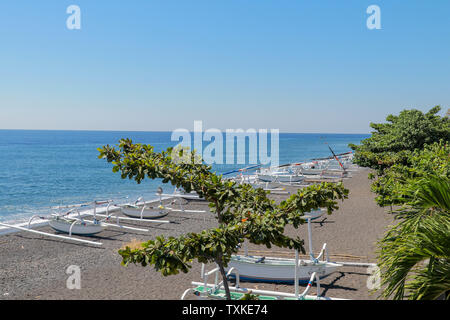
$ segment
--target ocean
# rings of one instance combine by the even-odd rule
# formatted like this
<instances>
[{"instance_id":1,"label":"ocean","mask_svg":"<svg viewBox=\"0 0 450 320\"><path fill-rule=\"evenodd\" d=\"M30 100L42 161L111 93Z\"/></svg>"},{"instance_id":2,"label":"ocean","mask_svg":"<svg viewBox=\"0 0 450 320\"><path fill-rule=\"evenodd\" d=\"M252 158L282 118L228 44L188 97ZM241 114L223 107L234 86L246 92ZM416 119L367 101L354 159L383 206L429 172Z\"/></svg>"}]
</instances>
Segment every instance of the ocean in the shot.
<instances>
[{"instance_id":1,"label":"ocean","mask_svg":"<svg viewBox=\"0 0 450 320\"><path fill-rule=\"evenodd\" d=\"M141 196L146 200L157 198L155 192L160 185L166 193L172 193L174 188L170 185L162 184L160 180L145 179L140 185L133 180L121 179L120 174L112 172L112 164L98 158L97 148L107 145L116 145L121 138L129 138L136 142L154 145L156 151L161 151L179 142L170 140L172 132L76 131L0 130L0 222L22 221L36 214L47 215L51 213L51 206L73 204L110 199L120 202L134 201ZM371 135L365 134L327 134L279 133L279 164L305 161L314 158L331 156L328 144L336 154L349 151L348 143L358 143ZM249 165L248 147L246 147L246 164L221 164L212 166L217 173L222 173ZM207 146L210 142L203 142L203 147Z\"/></svg>"}]
</instances>

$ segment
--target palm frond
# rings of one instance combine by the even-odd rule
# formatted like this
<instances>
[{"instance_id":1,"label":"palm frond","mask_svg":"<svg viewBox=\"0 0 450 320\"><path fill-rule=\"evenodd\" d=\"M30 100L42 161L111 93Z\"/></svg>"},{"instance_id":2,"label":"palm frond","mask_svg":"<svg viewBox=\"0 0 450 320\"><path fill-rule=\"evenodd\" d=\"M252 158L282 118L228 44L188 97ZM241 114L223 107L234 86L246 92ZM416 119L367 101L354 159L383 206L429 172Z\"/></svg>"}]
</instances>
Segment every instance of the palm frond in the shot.
<instances>
[{"instance_id":1,"label":"palm frond","mask_svg":"<svg viewBox=\"0 0 450 320\"><path fill-rule=\"evenodd\" d=\"M434 299L450 290L450 194L449 182L447 178L437 177L431 177L427 180L421 181L414 193L414 200L409 207L402 208L399 213L400 222L389 230L379 244L379 265L382 271L382 282L383 290L381 297L392 297L396 299Z\"/></svg>"}]
</instances>

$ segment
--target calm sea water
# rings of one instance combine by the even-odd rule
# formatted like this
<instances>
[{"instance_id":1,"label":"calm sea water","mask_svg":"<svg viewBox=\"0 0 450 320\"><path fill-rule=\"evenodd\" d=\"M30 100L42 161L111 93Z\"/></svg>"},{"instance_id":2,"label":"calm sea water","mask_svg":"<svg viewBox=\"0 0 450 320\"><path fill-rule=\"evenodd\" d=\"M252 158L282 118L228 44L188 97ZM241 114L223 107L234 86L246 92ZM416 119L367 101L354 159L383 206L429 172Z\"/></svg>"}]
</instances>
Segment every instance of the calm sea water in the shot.
<instances>
[{"instance_id":1,"label":"calm sea water","mask_svg":"<svg viewBox=\"0 0 450 320\"><path fill-rule=\"evenodd\" d=\"M13 130L0 130L0 221L22 220L34 214L49 214L51 206L62 204L73 204L105 199L112 199L120 201L133 200L142 195L146 199L154 199L157 187L162 186L165 192L173 192L173 186L163 185L160 180L145 180L139 185L133 180L121 179L120 174L111 172L112 165L99 158L97 148L107 144L114 145L122 138L130 138L137 142L153 145L158 152L178 143L171 141L171 132L53 131ZM350 151L348 143L358 143L370 135L340 134L300 134L280 133L279 148L280 164L307 160L313 158L331 156L326 143L330 145L336 153ZM213 165L213 170L221 173L246 166L245 164L233 165ZM204 141L204 147L210 143Z\"/></svg>"}]
</instances>

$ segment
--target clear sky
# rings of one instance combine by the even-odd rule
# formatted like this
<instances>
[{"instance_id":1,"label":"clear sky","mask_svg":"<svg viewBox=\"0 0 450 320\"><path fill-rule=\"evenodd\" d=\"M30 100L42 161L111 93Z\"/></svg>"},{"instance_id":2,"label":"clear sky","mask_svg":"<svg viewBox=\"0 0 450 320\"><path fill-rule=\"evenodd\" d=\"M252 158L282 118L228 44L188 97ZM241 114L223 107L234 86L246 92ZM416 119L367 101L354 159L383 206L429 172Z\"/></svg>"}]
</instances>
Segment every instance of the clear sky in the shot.
<instances>
[{"instance_id":1,"label":"clear sky","mask_svg":"<svg viewBox=\"0 0 450 320\"><path fill-rule=\"evenodd\" d=\"M127 1L73 0L37 1L9 0L0 2L0 129L38 129L170 131L177 128L193 129L193 120L203 120L204 128L277 128L284 132L366 133L370 131L369 122L382 122L388 113L396 113L405 108L428 109L439 103L446 110L450 105L450 0L421 1L379 0L304 1L300 0L157 0ZM67 7L74 4L81 8L81 30L71 30L66 27ZM368 5L377 4L381 10L381 30L369 30L366 25Z\"/></svg>"}]
</instances>

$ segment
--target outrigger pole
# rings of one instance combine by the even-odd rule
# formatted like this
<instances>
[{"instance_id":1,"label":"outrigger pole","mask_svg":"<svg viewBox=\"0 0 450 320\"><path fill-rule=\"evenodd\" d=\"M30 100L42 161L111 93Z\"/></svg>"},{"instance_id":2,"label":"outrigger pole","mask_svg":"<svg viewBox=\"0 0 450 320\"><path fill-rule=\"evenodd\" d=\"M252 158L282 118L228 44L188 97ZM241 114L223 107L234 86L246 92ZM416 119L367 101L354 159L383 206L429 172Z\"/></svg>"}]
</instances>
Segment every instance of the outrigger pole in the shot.
<instances>
[{"instance_id":1,"label":"outrigger pole","mask_svg":"<svg viewBox=\"0 0 450 320\"><path fill-rule=\"evenodd\" d=\"M17 229L19 230L33 233L47 236L62 239L74 241L91 244L93 245L97 245L101 246L102 244L103 243L80 239L67 236L57 235L45 232L35 230L18 226L2 223L0 223L1 226L4 226L10 228Z\"/></svg>"},{"instance_id":2,"label":"outrigger pole","mask_svg":"<svg viewBox=\"0 0 450 320\"><path fill-rule=\"evenodd\" d=\"M324 158L316 158L310 159L314 161L317 160L326 160L334 158L332 157L326 157ZM348 154L352 154L354 152L350 151L349 152L341 153L340 153L335 156L343 156Z\"/></svg>"},{"instance_id":3,"label":"outrigger pole","mask_svg":"<svg viewBox=\"0 0 450 320\"><path fill-rule=\"evenodd\" d=\"M155 194L159 196L160 200L160 204L162 204L162 197L164 196L170 198L175 198L174 202L171 204L174 204L177 199L180 198L195 200L205 200L197 195L193 195L185 194L186 195L175 194L175 190L173 194L166 194L162 193L162 189L161 189ZM167 209L172 212L196 213L204 213L207 211L203 210L188 210L184 209L181 203L182 202L179 203L180 209L176 209L169 207L164 207Z\"/></svg>"},{"instance_id":4,"label":"outrigger pole","mask_svg":"<svg viewBox=\"0 0 450 320\"><path fill-rule=\"evenodd\" d=\"M304 215L303 218L307 220L308 226L308 242L310 254L310 259L313 261L318 261L319 258L323 252L324 249L326 244L324 246L321 252L317 258L315 257L314 256L312 242L312 236L311 221L312 217L309 215ZM364 262L349 262L335 261L331 261L337 264L341 264L342 266L355 267L373 267L378 266L374 263ZM298 258L298 251L296 251L296 262ZM325 252L327 259L328 261L328 251Z\"/></svg>"},{"instance_id":5,"label":"outrigger pole","mask_svg":"<svg viewBox=\"0 0 450 320\"><path fill-rule=\"evenodd\" d=\"M115 216L110 215L96 214L96 216L104 218L108 218L115 219L140 222L161 223L171 223L171 221L165 220L144 219L127 217ZM147 229L146 231L148 231Z\"/></svg>"},{"instance_id":6,"label":"outrigger pole","mask_svg":"<svg viewBox=\"0 0 450 320\"><path fill-rule=\"evenodd\" d=\"M301 162L298 162L300 163L289 163L277 166L276 168L279 168L291 166L297 166L305 163Z\"/></svg>"},{"instance_id":7,"label":"outrigger pole","mask_svg":"<svg viewBox=\"0 0 450 320\"><path fill-rule=\"evenodd\" d=\"M243 168L230 171L222 174L222 175L226 175L234 173L246 171L251 169L255 169L261 167L261 165L253 165L255 166L251 166Z\"/></svg>"},{"instance_id":8,"label":"outrigger pole","mask_svg":"<svg viewBox=\"0 0 450 320\"><path fill-rule=\"evenodd\" d=\"M340 162L338 158L333 151L329 145L327 145L334 157L342 168L345 174L346 171L344 167L341 162Z\"/></svg>"},{"instance_id":9,"label":"outrigger pole","mask_svg":"<svg viewBox=\"0 0 450 320\"><path fill-rule=\"evenodd\" d=\"M141 219L139 218L122 217L117 215L115 216L109 214L109 208L112 203L112 201L95 201L94 204L94 212L92 213L85 213L88 215L92 215L95 220L97 216L100 217L108 219L116 219L117 221L116 225L110 224L103 222L102 222L105 226L116 227L133 230L140 231L144 231L148 232L149 230L148 229L144 229L136 228L120 225L119 221L121 220L136 221L154 223L170 223L170 221L166 220ZM100 214L96 213L96 205L99 204L105 204L108 203L108 205L106 209L106 214Z\"/></svg>"}]
</instances>

